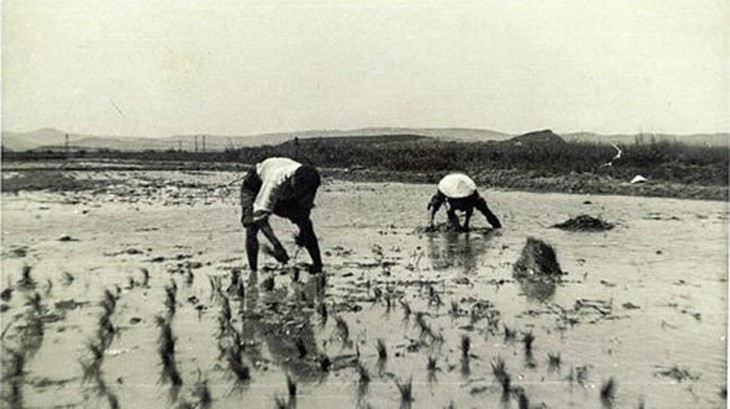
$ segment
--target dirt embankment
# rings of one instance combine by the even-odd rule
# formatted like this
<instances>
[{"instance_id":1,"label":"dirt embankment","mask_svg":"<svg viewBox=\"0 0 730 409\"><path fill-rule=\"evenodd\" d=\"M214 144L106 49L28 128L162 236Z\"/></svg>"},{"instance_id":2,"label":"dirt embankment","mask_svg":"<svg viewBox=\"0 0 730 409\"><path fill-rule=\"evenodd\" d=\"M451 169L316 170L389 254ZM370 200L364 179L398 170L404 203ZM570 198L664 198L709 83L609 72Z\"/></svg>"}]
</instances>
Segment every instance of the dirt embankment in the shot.
<instances>
[{"instance_id":1,"label":"dirt embankment","mask_svg":"<svg viewBox=\"0 0 730 409\"><path fill-rule=\"evenodd\" d=\"M662 197L708 200L728 200L728 185L696 184L650 180L637 184L605 174L570 172L572 173L546 175L536 171L509 169L472 169L466 171L482 186L492 188L538 192L551 192L581 194L601 194ZM3 165L3 172L13 174L7 177L3 176L3 191L40 190L47 184L56 190L62 190L68 181L62 176L65 171L102 171L171 170L243 172L250 167L246 164L222 162L149 162L133 160L135 161L91 161L64 163L52 162L11 162ZM359 167L351 168L322 168L323 177L339 180L359 182L380 182L435 183L448 172L398 171L371 169ZM79 189L77 184L73 184L73 190ZM65 183L56 183L63 178ZM45 178L49 183L42 183Z\"/></svg>"}]
</instances>

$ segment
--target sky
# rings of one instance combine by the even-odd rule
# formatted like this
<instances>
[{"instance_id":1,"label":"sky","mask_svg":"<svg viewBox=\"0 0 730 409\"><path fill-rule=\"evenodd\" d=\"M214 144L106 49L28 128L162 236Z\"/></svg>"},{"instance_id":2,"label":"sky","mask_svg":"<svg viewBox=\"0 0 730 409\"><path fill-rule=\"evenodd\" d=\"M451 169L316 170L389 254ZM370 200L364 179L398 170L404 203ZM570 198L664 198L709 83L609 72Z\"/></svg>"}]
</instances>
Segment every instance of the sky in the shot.
<instances>
[{"instance_id":1,"label":"sky","mask_svg":"<svg viewBox=\"0 0 730 409\"><path fill-rule=\"evenodd\" d=\"M2 129L22 132L50 126L74 134L160 136L201 133L235 135L326 129L377 127L482 128L515 134L549 128L560 133L587 131L608 134L650 132L682 134L730 131L730 2L723 0L482 0L470 1L352 0L6 0L2 2Z\"/></svg>"}]
</instances>

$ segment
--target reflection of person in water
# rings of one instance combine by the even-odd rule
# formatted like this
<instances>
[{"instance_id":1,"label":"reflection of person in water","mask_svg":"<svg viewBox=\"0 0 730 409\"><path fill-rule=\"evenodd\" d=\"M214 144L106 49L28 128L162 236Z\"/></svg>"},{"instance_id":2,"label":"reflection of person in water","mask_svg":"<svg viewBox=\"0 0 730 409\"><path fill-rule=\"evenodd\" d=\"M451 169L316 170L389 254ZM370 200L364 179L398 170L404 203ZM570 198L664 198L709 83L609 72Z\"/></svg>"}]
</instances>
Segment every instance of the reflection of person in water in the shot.
<instances>
[{"instance_id":1,"label":"reflection of person in water","mask_svg":"<svg viewBox=\"0 0 730 409\"><path fill-rule=\"evenodd\" d=\"M463 267L463 272L468 274L476 270L479 258L486 250L488 235L479 235L471 238L470 234L464 235L453 233L448 233L443 235L430 236L428 243L429 257L435 270L442 270L458 266Z\"/></svg>"},{"instance_id":2,"label":"reflection of person in water","mask_svg":"<svg viewBox=\"0 0 730 409\"><path fill-rule=\"evenodd\" d=\"M484 198L479 195L474 181L466 175L461 173L452 173L442 178L438 185L438 191L431 199L427 207L430 211L430 228L434 227L433 221L435 215L445 202L447 205L447 213L450 227L460 228L459 219L455 211L461 211L465 212L465 218L463 230L469 231L469 223L475 208L480 211L494 228L500 228L501 224L499 220L489 208Z\"/></svg>"},{"instance_id":3,"label":"reflection of person in water","mask_svg":"<svg viewBox=\"0 0 730 409\"><path fill-rule=\"evenodd\" d=\"M314 232L310 216L311 210L314 206L314 199L320 183L320 175L314 167L304 165L287 158L269 158L257 164L245 177L241 189L242 223L246 233L246 249L249 266L252 271L256 271L258 266L258 254L259 244L257 236L260 230L272 244L274 258L283 263L288 262L289 258L284 248L273 231L268 220L271 214L287 218L297 225L299 229L298 242L306 248L312 260L311 273L319 273L322 269L322 262L317 238Z\"/></svg>"}]
</instances>

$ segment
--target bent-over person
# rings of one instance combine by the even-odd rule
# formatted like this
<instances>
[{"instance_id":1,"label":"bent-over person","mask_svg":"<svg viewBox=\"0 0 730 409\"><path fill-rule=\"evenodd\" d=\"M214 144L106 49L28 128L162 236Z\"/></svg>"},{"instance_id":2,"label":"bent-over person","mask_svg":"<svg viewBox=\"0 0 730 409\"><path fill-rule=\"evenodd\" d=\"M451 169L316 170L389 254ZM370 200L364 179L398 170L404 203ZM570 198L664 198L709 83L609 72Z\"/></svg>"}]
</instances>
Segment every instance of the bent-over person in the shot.
<instances>
[{"instance_id":1,"label":"bent-over person","mask_svg":"<svg viewBox=\"0 0 730 409\"><path fill-rule=\"evenodd\" d=\"M288 219L298 226L297 244L306 248L312 260L311 273L319 273L322 269L322 262L318 243L310 217L316 193L321 181L319 173L314 167L305 165L288 158L272 157L261 162L248 172L243 181L241 190L242 222L246 236L245 243L249 266L252 271L257 271L259 244L257 234L260 230L273 246L273 255L279 262L288 263L289 256L269 224L269 218L272 214Z\"/></svg>"},{"instance_id":2,"label":"bent-over person","mask_svg":"<svg viewBox=\"0 0 730 409\"><path fill-rule=\"evenodd\" d=\"M430 227L434 229L434 216L445 202L446 203L448 220L451 227L462 228L467 232L469 229L469 224L475 208L481 212L492 227L497 228L501 228L501 223L494 213L490 210L484 198L479 195L475 182L468 176L462 173L451 173L442 178L438 184L438 188L437 193L433 195L427 207L430 211ZM455 211L461 211L465 212L465 219L463 227L460 226L459 219Z\"/></svg>"}]
</instances>

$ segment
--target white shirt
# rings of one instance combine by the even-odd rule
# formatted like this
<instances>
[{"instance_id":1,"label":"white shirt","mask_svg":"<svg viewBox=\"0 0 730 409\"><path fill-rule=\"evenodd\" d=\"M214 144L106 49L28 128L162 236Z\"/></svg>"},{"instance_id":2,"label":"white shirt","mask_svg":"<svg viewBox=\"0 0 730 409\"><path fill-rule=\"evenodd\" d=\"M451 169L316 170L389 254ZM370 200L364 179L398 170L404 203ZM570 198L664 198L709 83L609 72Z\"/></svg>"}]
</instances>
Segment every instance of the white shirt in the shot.
<instances>
[{"instance_id":1,"label":"white shirt","mask_svg":"<svg viewBox=\"0 0 730 409\"><path fill-rule=\"evenodd\" d=\"M256 172L262 182L261 188L257 195L253 205L254 216L255 220L260 220L273 213L274 206L277 202L291 198L292 192L289 181L297 169L303 165L291 159L278 157L274 157L264 160L256 165Z\"/></svg>"}]
</instances>

